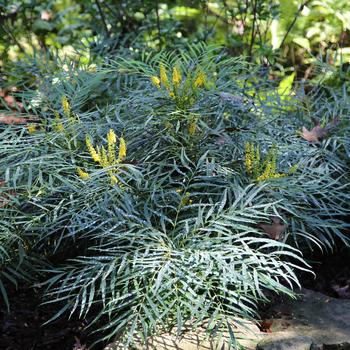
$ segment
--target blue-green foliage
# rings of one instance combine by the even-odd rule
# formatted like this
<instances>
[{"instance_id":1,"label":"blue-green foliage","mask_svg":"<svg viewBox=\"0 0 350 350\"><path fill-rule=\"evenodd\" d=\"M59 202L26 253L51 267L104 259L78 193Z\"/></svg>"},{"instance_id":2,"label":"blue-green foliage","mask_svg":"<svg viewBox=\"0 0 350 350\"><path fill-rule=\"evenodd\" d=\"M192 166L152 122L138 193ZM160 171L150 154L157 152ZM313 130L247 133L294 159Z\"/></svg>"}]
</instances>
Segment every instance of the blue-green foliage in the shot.
<instances>
[{"instance_id":1,"label":"blue-green foliage","mask_svg":"<svg viewBox=\"0 0 350 350\"><path fill-rule=\"evenodd\" d=\"M287 89L288 99L276 82L269 80L265 71L239 58L230 58L219 48L196 45L180 52L141 55L141 60L120 56L102 68L80 67L55 74L44 80L37 91L25 94L24 102L35 110L40 122L30 134L26 126L9 126L1 131L1 150L0 169L4 182L0 193L10 201L0 208L1 231L0 254L2 266L0 284L2 295L6 299L4 279L17 280L20 274L47 284L46 302L64 301L62 312L76 312L83 318L93 306L99 310L95 321L104 322L103 333L108 337L117 336L128 345L137 332L145 337L173 325L181 330L188 320L197 325L208 319L208 330L213 332L231 318L254 318L257 304L266 299L268 290L291 295L298 284L297 271L308 268L300 254L310 249L332 249L337 241L349 244L344 217L349 214L349 139L349 106L345 92L330 93L325 89L305 95L302 84ZM127 156L120 163L103 167L93 161L86 144L86 135L90 136L94 147L107 147L106 135L111 128L116 133L118 146L121 137L126 140ZM269 177L260 182L248 172L246 143L257 145L261 153L261 168L266 169L269 150L273 149L279 177ZM312 118L316 118L324 125L339 117L340 122L320 143L310 143L301 137L302 126L312 129ZM276 216L285 227L281 235L275 238L263 229ZM170 94L187 91L192 100L183 104ZM180 71L181 78L174 91L173 67ZM67 113L60 101L65 95L72 111ZM160 77L160 68L166 72L169 86ZM159 87L151 81L152 76L161 80ZM194 84L201 72L203 82ZM87 176L77 176L79 167ZM39 265L42 276L38 277L35 272ZM113 174L118 181L110 181Z\"/></svg>"}]
</instances>

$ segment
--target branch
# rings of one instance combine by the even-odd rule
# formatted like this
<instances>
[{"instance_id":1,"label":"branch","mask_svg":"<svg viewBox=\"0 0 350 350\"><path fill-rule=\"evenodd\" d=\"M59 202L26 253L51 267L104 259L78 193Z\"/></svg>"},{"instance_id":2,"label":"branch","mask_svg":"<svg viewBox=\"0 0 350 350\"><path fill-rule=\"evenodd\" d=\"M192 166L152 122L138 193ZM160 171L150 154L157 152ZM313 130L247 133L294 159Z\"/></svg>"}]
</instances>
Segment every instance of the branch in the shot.
<instances>
[{"instance_id":1,"label":"branch","mask_svg":"<svg viewBox=\"0 0 350 350\"><path fill-rule=\"evenodd\" d=\"M103 27L104 26L107 37L109 37L110 34L108 28L105 16L100 5L99 0L95 0L95 2L96 4L100 15L103 23Z\"/></svg>"},{"instance_id":2,"label":"branch","mask_svg":"<svg viewBox=\"0 0 350 350\"><path fill-rule=\"evenodd\" d=\"M157 0L156 3L156 9L157 25L158 36L159 44L159 48L161 48L161 29L160 24L159 7L159 0Z\"/></svg>"},{"instance_id":3,"label":"branch","mask_svg":"<svg viewBox=\"0 0 350 350\"><path fill-rule=\"evenodd\" d=\"M251 38L249 50L249 59L251 62L252 58L252 55L253 47L255 40L255 29L257 18L257 6L258 0L256 0L254 1L253 14L253 22Z\"/></svg>"},{"instance_id":4,"label":"branch","mask_svg":"<svg viewBox=\"0 0 350 350\"><path fill-rule=\"evenodd\" d=\"M301 4L293 20L289 26L285 35L280 45L280 47L282 47L284 43L290 32L294 26L297 20L297 19L304 8L306 6L312 1L310 0L308 0Z\"/></svg>"}]
</instances>

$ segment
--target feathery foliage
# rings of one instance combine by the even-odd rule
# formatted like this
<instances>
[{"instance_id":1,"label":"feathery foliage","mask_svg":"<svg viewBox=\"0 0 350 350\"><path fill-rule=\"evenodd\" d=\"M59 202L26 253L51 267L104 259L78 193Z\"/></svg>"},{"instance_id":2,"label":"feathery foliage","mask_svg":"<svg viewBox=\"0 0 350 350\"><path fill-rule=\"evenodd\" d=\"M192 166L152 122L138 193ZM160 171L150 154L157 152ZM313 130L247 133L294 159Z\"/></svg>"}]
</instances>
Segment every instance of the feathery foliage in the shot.
<instances>
[{"instance_id":1,"label":"feathery foliage","mask_svg":"<svg viewBox=\"0 0 350 350\"><path fill-rule=\"evenodd\" d=\"M258 303L267 299L267 290L293 296L293 288L298 285L297 270L308 269L300 254L309 249L332 249L336 241L349 242L344 217L349 214L349 166L348 155L349 107L345 90L338 96L318 91L305 95L302 85L292 89L293 78L279 85L268 79L267 72L241 58L228 57L220 48L198 44L181 51L142 55L139 61L129 57L119 57L93 72L85 65L68 72L59 72L41 83L37 90L23 95L23 102L37 114L38 120L31 126L11 126L2 130L0 168L4 183L0 188L0 196L7 199L0 209L1 227L0 255L2 264L0 290L5 295L2 279L28 278L41 265L41 276L32 276L47 286L47 303L64 302L58 317L64 312L77 313L83 318L92 308L99 310L95 319L106 339L117 337L127 348L138 334L143 339L176 325L180 333L189 322L193 327L207 320L209 334L238 317L254 319ZM325 125L338 117L343 128L336 127L321 142L311 143L302 138L302 126L311 126L313 117ZM274 233L277 217L281 229L278 235ZM36 264L27 264L33 258Z\"/></svg>"}]
</instances>

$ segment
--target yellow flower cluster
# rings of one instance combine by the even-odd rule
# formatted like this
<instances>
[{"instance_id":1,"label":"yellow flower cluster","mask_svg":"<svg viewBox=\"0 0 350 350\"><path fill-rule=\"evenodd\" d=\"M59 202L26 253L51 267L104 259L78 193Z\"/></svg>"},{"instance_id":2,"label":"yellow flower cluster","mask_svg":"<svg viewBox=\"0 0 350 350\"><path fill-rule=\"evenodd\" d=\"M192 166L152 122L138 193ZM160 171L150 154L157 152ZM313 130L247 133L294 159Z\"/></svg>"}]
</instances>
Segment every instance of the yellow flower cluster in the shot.
<instances>
[{"instance_id":1,"label":"yellow flower cluster","mask_svg":"<svg viewBox=\"0 0 350 350\"><path fill-rule=\"evenodd\" d=\"M160 80L163 85L167 88L167 90L170 88L166 69L164 66L165 65L160 65Z\"/></svg>"},{"instance_id":2,"label":"yellow flower cluster","mask_svg":"<svg viewBox=\"0 0 350 350\"><path fill-rule=\"evenodd\" d=\"M183 195L182 193L182 189L177 189L176 192L180 194L182 194L182 195L180 203L181 206L184 206L193 204L193 200L191 198L190 200L191 193L189 192L185 192Z\"/></svg>"},{"instance_id":3,"label":"yellow flower cluster","mask_svg":"<svg viewBox=\"0 0 350 350\"><path fill-rule=\"evenodd\" d=\"M156 76L152 76L151 79L152 83L158 88L160 88L160 83L161 83L160 79Z\"/></svg>"},{"instance_id":4,"label":"yellow flower cluster","mask_svg":"<svg viewBox=\"0 0 350 350\"><path fill-rule=\"evenodd\" d=\"M56 120L54 124L54 130L58 132L60 132L64 131L64 126L61 120L61 118L58 112L56 111L54 112L55 116L55 120Z\"/></svg>"},{"instance_id":5,"label":"yellow flower cluster","mask_svg":"<svg viewBox=\"0 0 350 350\"><path fill-rule=\"evenodd\" d=\"M290 168L289 173L277 173L277 148L275 147L270 148L264 160L261 161L260 151L260 147L248 142L245 146L245 165L247 173L255 178L257 182L284 177L290 175L296 171L297 167L296 165Z\"/></svg>"},{"instance_id":6,"label":"yellow flower cluster","mask_svg":"<svg viewBox=\"0 0 350 350\"><path fill-rule=\"evenodd\" d=\"M206 81L206 76L204 72L200 70L194 82L194 87L198 88L204 85Z\"/></svg>"},{"instance_id":7,"label":"yellow flower cluster","mask_svg":"<svg viewBox=\"0 0 350 350\"><path fill-rule=\"evenodd\" d=\"M246 143L245 146L245 163L248 174L252 175L256 175L260 170L260 148L258 147L255 148L254 144L250 143Z\"/></svg>"},{"instance_id":8,"label":"yellow flower cluster","mask_svg":"<svg viewBox=\"0 0 350 350\"><path fill-rule=\"evenodd\" d=\"M119 149L118 162L120 162L124 160L126 156L126 143L124 139L124 138L121 137L120 140Z\"/></svg>"},{"instance_id":9,"label":"yellow flower cluster","mask_svg":"<svg viewBox=\"0 0 350 350\"><path fill-rule=\"evenodd\" d=\"M98 163L101 161L100 155L99 154L95 149L92 144L91 138L88 136L87 135L85 141L89 152L93 160Z\"/></svg>"},{"instance_id":10,"label":"yellow flower cluster","mask_svg":"<svg viewBox=\"0 0 350 350\"><path fill-rule=\"evenodd\" d=\"M68 119L70 123L73 123L77 121L77 117L72 114L70 104L66 96L63 96L61 100L61 104L63 111L64 116ZM61 116L60 116L59 112L56 111L54 112L55 116L55 122L53 126L54 130L58 132L61 132L65 130L65 128L62 122Z\"/></svg>"},{"instance_id":11,"label":"yellow flower cluster","mask_svg":"<svg viewBox=\"0 0 350 350\"><path fill-rule=\"evenodd\" d=\"M89 174L81 169L79 166L77 169L77 173L80 178L84 180L86 180L90 178Z\"/></svg>"},{"instance_id":12,"label":"yellow flower cluster","mask_svg":"<svg viewBox=\"0 0 350 350\"><path fill-rule=\"evenodd\" d=\"M35 133L37 129L36 130L36 125L34 124L29 124L27 127L28 133L31 134Z\"/></svg>"},{"instance_id":13,"label":"yellow flower cluster","mask_svg":"<svg viewBox=\"0 0 350 350\"><path fill-rule=\"evenodd\" d=\"M197 124L198 118L196 115L192 114L191 114L189 122L188 131L189 135L193 136L196 132L197 128Z\"/></svg>"},{"instance_id":14,"label":"yellow flower cluster","mask_svg":"<svg viewBox=\"0 0 350 350\"><path fill-rule=\"evenodd\" d=\"M175 65L172 69L172 75L170 80L167 70L163 64L161 64L159 70L159 76L151 76L150 79L154 86L156 86L159 90L163 86L167 92L169 97L175 100L178 105L183 106L193 103L194 100L193 97L196 93L197 89L205 85L207 79L205 73L201 69L197 69L194 75L189 72L184 79L179 65Z\"/></svg>"},{"instance_id":15,"label":"yellow flower cluster","mask_svg":"<svg viewBox=\"0 0 350 350\"><path fill-rule=\"evenodd\" d=\"M71 115L71 108L68 100L66 96L63 96L61 100L61 104L63 109L64 115L69 118Z\"/></svg>"},{"instance_id":16,"label":"yellow flower cluster","mask_svg":"<svg viewBox=\"0 0 350 350\"><path fill-rule=\"evenodd\" d=\"M175 87L178 87L180 84L182 80L181 72L179 68L175 66L173 69L172 80Z\"/></svg>"},{"instance_id":17,"label":"yellow flower cluster","mask_svg":"<svg viewBox=\"0 0 350 350\"><path fill-rule=\"evenodd\" d=\"M116 151L117 137L113 129L110 129L107 135L107 148L97 145L95 149L90 136L86 136L85 142L88 150L93 161L99 164L103 168L110 168L107 171L110 177L112 185L119 182L116 176L116 170L112 168L119 163L121 163L126 157L127 150L125 141L123 137L119 137L119 145L118 158L116 158ZM89 174L78 167L77 172L78 176L84 180L89 179Z\"/></svg>"},{"instance_id":18,"label":"yellow flower cluster","mask_svg":"<svg viewBox=\"0 0 350 350\"><path fill-rule=\"evenodd\" d=\"M190 193L188 192L187 191L181 200L181 206L191 205L193 202L192 198L191 200L190 197Z\"/></svg>"}]
</instances>

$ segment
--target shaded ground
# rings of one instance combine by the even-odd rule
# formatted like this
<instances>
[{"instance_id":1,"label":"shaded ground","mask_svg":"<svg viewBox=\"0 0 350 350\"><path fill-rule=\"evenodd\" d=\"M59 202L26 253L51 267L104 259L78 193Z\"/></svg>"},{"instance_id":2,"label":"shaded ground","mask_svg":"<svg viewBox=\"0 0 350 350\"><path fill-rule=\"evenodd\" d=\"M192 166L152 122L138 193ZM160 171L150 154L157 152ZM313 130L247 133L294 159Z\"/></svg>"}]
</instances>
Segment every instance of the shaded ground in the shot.
<instances>
[{"instance_id":1,"label":"shaded ground","mask_svg":"<svg viewBox=\"0 0 350 350\"><path fill-rule=\"evenodd\" d=\"M21 286L18 291L11 289L9 297L11 301L11 312L7 313L3 305L0 306L0 349L5 350L87 350L87 348L75 346L77 339L83 344L88 341L91 343L92 339L88 339L82 330L84 326L84 321L80 321L76 319L68 320L68 317L62 317L45 326L42 325L57 312L57 306L51 305L46 305L40 306L40 297L41 291L32 289L27 286Z\"/></svg>"},{"instance_id":2,"label":"shaded ground","mask_svg":"<svg viewBox=\"0 0 350 350\"><path fill-rule=\"evenodd\" d=\"M314 257L314 260L318 260L319 264L312 264L316 277L309 274L305 274L301 276L301 282L303 287L314 290L333 297L338 298L350 299L350 248L343 248L330 255Z\"/></svg>"}]
</instances>

